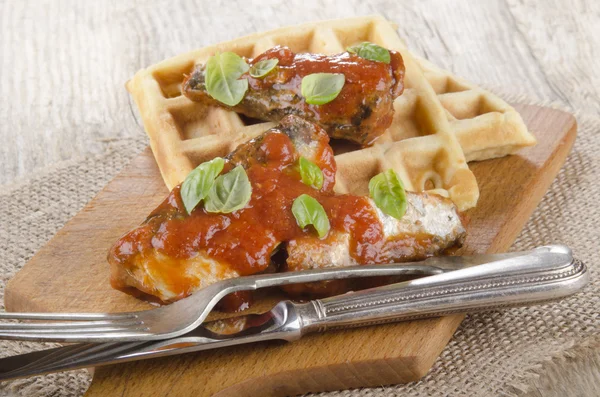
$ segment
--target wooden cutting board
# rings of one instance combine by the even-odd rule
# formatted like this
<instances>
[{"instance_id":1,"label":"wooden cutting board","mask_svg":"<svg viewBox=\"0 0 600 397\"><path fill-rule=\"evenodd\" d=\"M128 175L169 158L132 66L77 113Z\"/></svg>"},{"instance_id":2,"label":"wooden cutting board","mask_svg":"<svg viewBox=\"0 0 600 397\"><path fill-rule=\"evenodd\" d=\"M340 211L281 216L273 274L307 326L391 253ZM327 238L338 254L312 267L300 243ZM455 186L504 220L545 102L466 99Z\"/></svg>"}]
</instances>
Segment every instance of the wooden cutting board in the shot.
<instances>
[{"instance_id":1,"label":"wooden cutting board","mask_svg":"<svg viewBox=\"0 0 600 397\"><path fill-rule=\"evenodd\" d=\"M312 335L292 344L265 343L97 368L88 396L156 396L217 395L224 396L290 395L308 392L400 383L417 380L426 374L463 319L462 314L447 317ZM106 251L120 235L139 224L152 209L161 202L167 193L149 148L137 157L38 252L8 284L5 294L5 304L8 311L93 311L108 312L146 309L147 304L110 288ZM481 195L477 207L466 212L470 220L464 253L502 252L508 249L556 176L575 140L576 122L573 116L564 112L536 106L516 106L540 143L518 155L470 164L479 184Z\"/></svg>"}]
</instances>

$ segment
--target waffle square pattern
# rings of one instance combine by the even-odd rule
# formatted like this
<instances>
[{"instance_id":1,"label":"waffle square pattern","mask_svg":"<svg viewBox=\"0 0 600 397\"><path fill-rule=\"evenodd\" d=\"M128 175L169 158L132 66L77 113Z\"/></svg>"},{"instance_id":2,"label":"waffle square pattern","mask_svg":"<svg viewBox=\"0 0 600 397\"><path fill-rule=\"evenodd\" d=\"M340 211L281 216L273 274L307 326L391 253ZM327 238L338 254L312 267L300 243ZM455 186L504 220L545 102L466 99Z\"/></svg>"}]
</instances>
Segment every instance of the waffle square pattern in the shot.
<instances>
[{"instance_id":1,"label":"waffle square pattern","mask_svg":"<svg viewBox=\"0 0 600 397\"><path fill-rule=\"evenodd\" d=\"M431 64L412 55L398 36L392 24L380 15L312 23L255 34L180 55L139 71L127 84L140 112L155 157L166 185L171 189L184 180L188 173L200 163L228 153L241 143L253 138L276 124L270 122L260 123L251 122L231 111L194 102L182 95L181 86L185 75L189 75L197 63L204 63L216 52L231 51L250 59L277 45L289 46L292 51L331 54L342 53L349 46L362 41L369 41L402 54L406 69L404 93L394 101L395 114L392 126L369 147L363 148L333 141L338 167L336 189L339 193L367 194L369 178L391 167L400 175L408 191L428 190L451 198L461 211L475 207L479 194L476 179L466 162L504 156L536 142L515 110L498 97Z\"/></svg>"}]
</instances>

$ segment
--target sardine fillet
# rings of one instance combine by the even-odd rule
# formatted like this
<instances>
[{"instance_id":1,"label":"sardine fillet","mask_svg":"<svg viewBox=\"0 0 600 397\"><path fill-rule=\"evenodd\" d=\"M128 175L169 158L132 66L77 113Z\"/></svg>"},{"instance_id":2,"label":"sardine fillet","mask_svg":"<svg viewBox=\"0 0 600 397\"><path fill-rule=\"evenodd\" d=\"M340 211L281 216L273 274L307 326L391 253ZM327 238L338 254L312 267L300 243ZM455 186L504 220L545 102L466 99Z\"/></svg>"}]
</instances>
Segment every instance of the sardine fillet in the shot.
<instances>
[{"instance_id":1,"label":"sardine fillet","mask_svg":"<svg viewBox=\"0 0 600 397\"><path fill-rule=\"evenodd\" d=\"M406 213L402 219L398 220L383 213L371 199L372 208L376 211L384 231L384 241L375 259L367 263L361 263L350 255L350 249L351 239L348 233L334 233L324 240L308 237L290 241L287 246L288 257L286 262L289 270L295 271L308 269L352 266L356 265L416 261L439 254L445 250L462 244L466 235L466 231L456 208L450 200L434 194L406 192L408 204Z\"/></svg>"}]
</instances>

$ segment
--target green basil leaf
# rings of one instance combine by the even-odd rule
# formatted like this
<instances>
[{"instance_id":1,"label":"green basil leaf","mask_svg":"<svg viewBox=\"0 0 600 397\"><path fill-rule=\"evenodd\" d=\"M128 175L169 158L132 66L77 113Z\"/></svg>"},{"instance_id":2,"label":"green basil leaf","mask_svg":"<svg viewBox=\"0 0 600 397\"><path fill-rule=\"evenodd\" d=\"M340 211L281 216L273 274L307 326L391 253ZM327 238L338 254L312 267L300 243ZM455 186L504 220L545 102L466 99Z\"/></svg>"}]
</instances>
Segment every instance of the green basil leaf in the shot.
<instances>
[{"instance_id":1,"label":"green basil leaf","mask_svg":"<svg viewBox=\"0 0 600 397\"><path fill-rule=\"evenodd\" d=\"M302 194L294 200L292 207L292 211L299 226L303 228L309 225L313 225L318 234L319 238L322 238L326 236L330 228L330 222L324 209L318 201L312 197L306 194Z\"/></svg>"},{"instance_id":2,"label":"green basil leaf","mask_svg":"<svg viewBox=\"0 0 600 397\"><path fill-rule=\"evenodd\" d=\"M265 76L271 72L275 68L279 61L279 59L276 58L272 59L268 59L262 60L258 62L251 67L249 71L250 76L257 78L261 78Z\"/></svg>"},{"instance_id":3,"label":"green basil leaf","mask_svg":"<svg viewBox=\"0 0 600 397\"><path fill-rule=\"evenodd\" d=\"M248 71L249 67L245 61L239 56L232 52L227 52L220 54L218 53L210 57L206 65L205 81L207 91L211 97L229 106L235 106L242 100L248 88L248 83L247 79L240 79L241 76Z\"/></svg>"},{"instance_id":4,"label":"green basil leaf","mask_svg":"<svg viewBox=\"0 0 600 397\"><path fill-rule=\"evenodd\" d=\"M325 73L316 73L305 76L302 80L301 85L301 93L307 103L315 105L320 105L328 103L334 100L340 93L345 83L345 77L343 74Z\"/></svg>"},{"instance_id":5,"label":"green basil leaf","mask_svg":"<svg viewBox=\"0 0 600 397\"><path fill-rule=\"evenodd\" d=\"M252 192L252 187L243 166L239 165L227 173L218 177L215 181L205 200L204 208L207 212L216 213L229 213L244 208L250 200Z\"/></svg>"},{"instance_id":6,"label":"green basil leaf","mask_svg":"<svg viewBox=\"0 0 600 397\"><path fill-rule=\"evenodd\" d=\"M347 50L348 52L353 53L365 59L382 62L388 64L391 62L390 51L376 44L368 42L364 42L354 46L348 47Z\"/></svg>"},{"instance_id":7,"label":"green basil leaf","mask_svg":"<svg viewBox=\"0 0 600 397\"><path fill-rule=\"evenodd\" d=\"M369 191L371 197L382 212L397 219L401 219L406 212L407 204L406 196L403 184L397 174L393 169L389 169L371 178L369 184Z\"/></svg>"},{"instance_id":8,"label":"green basil leaf","mask_svg":"<svg viewBox=\"0 0 600 397\"><path fill-rule=\"evenodd\" d=\"M303 183L309 186L319 189L323 186L324 181L323 174L320 168L314 163L304 157L300 157L299 162L299 166L301 178Z\"/></svg>"},{"instance_id":9,"label":"green basil leaf","mask_svg":"<svg viewBox=\"0 0 600 397\"><path fill-rule=\"evenodd\" d=\"M213 185L215 180L224 167L224 160L219 157L212 160L201 164L189 173L181 186L180 193L185 208L188 214L191 214L192 210L207 196Z\"/></svg>"}]
</instances>

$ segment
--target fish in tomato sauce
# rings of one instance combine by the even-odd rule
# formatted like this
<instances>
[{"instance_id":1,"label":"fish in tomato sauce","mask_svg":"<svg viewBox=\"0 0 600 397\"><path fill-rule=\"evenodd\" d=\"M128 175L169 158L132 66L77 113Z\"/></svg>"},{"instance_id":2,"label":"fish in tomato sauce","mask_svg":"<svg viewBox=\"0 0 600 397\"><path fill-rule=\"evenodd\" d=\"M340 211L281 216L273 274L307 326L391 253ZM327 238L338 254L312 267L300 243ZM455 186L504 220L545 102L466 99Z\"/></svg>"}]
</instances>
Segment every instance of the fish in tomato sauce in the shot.
<instances>
[{"instance_id":1,"label":"fish in tomato sauce","mask_svg":"<svg viewBox=\"0 0 600 397\"><path fill-rule=\"evenodd\" d=\"M287 252L287 260L279 264L279 270L295 271L308 268L416 260L435 255L462 242L465 232L456 208L451 201L440 196L423 193L408 193L408 211L400 221L381 212L370 198L351 195L338 195L333 192L336 168L335 161L327 133L319 126L296 116L290 115L281 120L280 124L239 147L225 158L224 174L239 164L245 169L252 188L251 199L244 208L228 213L208 213L201 203L188 215L183 205L180 186L175 187L165 199L140 226L121 237L111 249L108 258L111 268L111 282L114 288L154 297L163 302L171 302L186 297L195 291L219 280L270 271L274 268L271 257L277 250ZM312 227L300 228L291 210L294 200L302 194L313 196L323 207L332 226L325 239L319 239ZM317 189L302 182L297 164L301 156L316 164L323 172L323 185Z\"/></svg>"},{"instance_id":2,"label":"fish in tomato sauce","mask_svg":"<svg viewBox=\"0 0 600 397\"><path fill-rule=\"evenodd\" d=\"M335 55L327 55L307 53L294 53L287 47L277 46L248 61L250 67L266 59L277 59L278 63L274 71L263 77L256 78L247 73L241 77L248 80L248 90L240 103L232 107L226 105L211 97L205 88L206 64L198 64L194 70L184 81L182 90L185 96L194 101L210 106L220 106L259 120L278 121L290 114L300 116L310 121L317 123L327 131L331 137L354 141L362 145L369 145L390 126L394 114L393 101L403 92L405 68L401 54L395 51L390 51L390 63L368 60L348 52ZM345 75L345 83L339 95L329 103L320 105L308 104L301 95L301 82L303 77L316 73L340 73Z\"/></svg>"},{"instance_id":3,"label":"fish in tomato sauce","mask_svg":"<svg viewBox=\"0 0 600 397\"><path fill-rule=\"evenodd\" d=\"M271 255L284 240L303 232L297 226L289 208L296 190L303 192L314 190L300 182L296 165L301 155L320 167L324 175L323 191L332 191L336 172L335 163L328 136L319 126L294 116L288 116L279 125L256 138L241 145L226 157L225 172L239 164L245 168L252 185L252 198L247 207L229 214L208 213L200 206L187 215L180 194L181 185L176 186L167 197L147 218L142 224L120 238L109 251L108 259L111 269L111 283L114 288L144 298L156 299L161 302L172 302L185 297L197 290L220 280L263 272L269 268Z\"/></svg>"},{"instance_id":4,"label":"fish in tomato sauce","mask_svg":"<svg viewBox=\"0 0 600 397\"><path fill-rule=\"evenodd\" d=\"M465 231L460 218L452 201L434 194L406 192L407 210L404 216L398 220L382 212L371 199L366 199L370 210L374 213L377 226L365 232L370 235L364 238L361 246L354 248L360 255L352 255L351 244L361 244L356 238L352 239L348 233L340 232L332 232L323 240L310 236L303 236L287 243L287 268L294 271L311 269L387 263L402 260L418 261L434 255L462 241Z\"/></svg>"},{"instance_id":5,"label":"fish in tomato sauce","mask_svg":"<svg viewBox=\"0 0 600 397\"><path fill-rule=\"evenodd\" d=\"M407 208L405 215L399 220L383 213L371 199L367 199L371 209L376 215L375 227L364 232L369 235L362 239L353 238L349 233L341 231L332 232L323 240L310 236L305 236L289 241L286 246L287 257L285 264L285 271L298 271L321 268L329 268L398 262L410 262L422 260L445 252L450 249L461 246L466 235L466 231L460 216L451 200L434 194L406 192ZM367 286L375 286L377 282L388 283L389 279L379 279L367 284L362 280L336 280L305 284L290 285L283 288L289 293L295 296L312 297L329 296L346 292L350 290Z\"/></svg>"}]
</instances>

